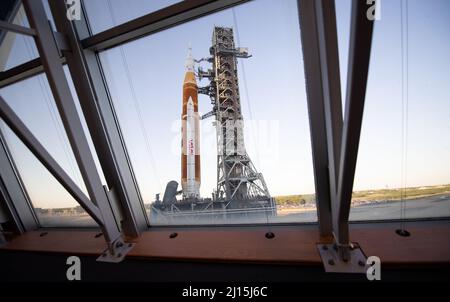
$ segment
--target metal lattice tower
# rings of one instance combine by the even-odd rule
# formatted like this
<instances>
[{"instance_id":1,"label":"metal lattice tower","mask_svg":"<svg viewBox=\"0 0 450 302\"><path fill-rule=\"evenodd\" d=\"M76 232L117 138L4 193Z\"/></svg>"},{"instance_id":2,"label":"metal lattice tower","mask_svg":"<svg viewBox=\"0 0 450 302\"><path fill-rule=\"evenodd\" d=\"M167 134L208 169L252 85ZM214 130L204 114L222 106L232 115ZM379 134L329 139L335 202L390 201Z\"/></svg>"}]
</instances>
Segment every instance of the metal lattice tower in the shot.
<instances>
[{"instance_id":1,"label":"metal lattice tower","mask_svg":"<svg viewBox=\"0 0 450 302\"><path fill-rule=\"evenodd\" d=\"M206 72L199 69L199 78L206 77L210 79L210 85L199 89L200 93L208 94L211 98L214 110L201 118L215 115L216 123L218 155L217 162L217 195L219 199L224 198L228 201L264 199L271 198L262 174L257 172L245 149L243 133L243 120L241 109L237 71L237 58L246 58L250 57L246 48L235 48L232 28L215 27L213 32L212 43L210 50L211 58L205 59L213 64L213 69Z\"/></svg>"}]
</instances>

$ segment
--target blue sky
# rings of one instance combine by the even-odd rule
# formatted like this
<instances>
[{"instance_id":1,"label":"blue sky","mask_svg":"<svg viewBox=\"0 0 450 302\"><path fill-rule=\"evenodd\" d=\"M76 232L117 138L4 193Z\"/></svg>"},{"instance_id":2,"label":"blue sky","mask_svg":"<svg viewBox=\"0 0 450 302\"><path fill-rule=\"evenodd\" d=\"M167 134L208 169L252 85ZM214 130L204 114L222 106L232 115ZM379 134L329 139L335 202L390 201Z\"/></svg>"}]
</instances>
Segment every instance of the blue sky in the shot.
<instances>
[{"instance_id":1,"label":"blue sky","mask_svg":"<svg viewBox=\"0 0 450 302\"><path fill-rule=\"evenodd\" d=\"M314 192L311 153L304 80L300 43L300 35L295 1L264 1L246 4L235 9L240 46L248 47L253 57L245 60L239 60L238 66L241 94L241 103L247 131L245 138L248 151L257 169L263 173L272 194L293 194L297 192ZM180 126L182 82L184 77L184 61L189 43L193 44L193 55L198 58L209 56L213 26L235 26L232 11L227 10L153 35L101 53L101 58L121 124L142 192L151 198L159 191L154 185L164 187L169 180L180 178ZM201 194L209 197L216 182L216 156L215 133L211 118L202 122L201 152L202 170ZM148 156L149 152L134 105L136 98L139 103L152 155ZM204 95L199 97L199 111L205 113L211 110L210 99ZM130 89L121 51L124 53L134 89ZM260 149L254 147L256 139L261 145ZM202 81L199 85L204 86L208 81ZM242 77L245 68L246 82Z\"/></svg>"},{"instance_id":2,"label":"blue sky","mask_svg":"<svg viewBox=\"0 0 450 302\"><path fill-rule=\"evenodd\" d=\"M450 1L438 0L425 1L417 0L408 0L409 36L409 85L407 149L406 158L406 186L430 185L450 182L450 59L448 55L450 51ZM355 182L355 189L366 188L399 187L401 183L402 134L401 130L402 122L401 72L402 68L400 1L382 1L382 11L381 18L375 25L366 101Z\"/></svg>"},{"instance_id":3,"label":"blue sky","mask_svg":"<svg viewBox=\"0 0 450 302\"><path fill-rule=\"evenodd\" d=\"M234 8L235 20L230 9L152 35L106 51L100 54L108 84L144 200L150 203L156 193L163 192L166 182L180 179L180 124L182 83L187 46L191 42L195 58L208 56L213 26L233 26L239 34L239 46L248 47L253 57L239 61L238 66L242 108L245 121L245 140L248 152L258 171L262 172L272 195L314 193L314 185L302 55L296 1L290 0L275 1L257 0ZM450 183L450 59L448 55L450 51L450 2L445 0L409 0L409 86L407 176L407 186L428 185ZM376 21L366 102L354 190L401 186L402 130L400 0L382 1L381 21ZM83 185L54 106L45 76L42 75L5 88L0 92L74 180ZM48 207L74 206L74 202L7 129L7 137L35 206ZM112 15L106 1L87 1L88 14L95 33L176 1L111 1ZM216 181L216 157L215 132L211 118L202 122L201 152L202 160L202 196L210 196ZM336 0L342 87L345 87L350 13L350 0ZM37 56L31 41L18 36L7 68ZM202 114L211 110L210 100L205 96L200 96L199 104ZM207 85L206 81L201 81L198 86Z\"/></svg>"}]
</instances>

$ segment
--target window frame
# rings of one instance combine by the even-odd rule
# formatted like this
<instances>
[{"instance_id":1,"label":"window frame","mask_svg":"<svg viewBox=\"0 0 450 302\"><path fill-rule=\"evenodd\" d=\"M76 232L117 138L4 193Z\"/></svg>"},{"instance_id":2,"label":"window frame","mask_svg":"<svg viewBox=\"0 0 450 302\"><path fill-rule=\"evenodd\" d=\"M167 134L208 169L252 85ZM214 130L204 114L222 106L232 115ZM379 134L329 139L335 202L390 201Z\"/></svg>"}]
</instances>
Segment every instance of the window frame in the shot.
<instances>
[{"instance_id":1,"label":"window frame","mask_svg":"<svg viewBox=\"0 0 450 302\"><path fill-rule=\"evenodd\" d=\"M368 53L370 55L372 24L357 17L365 5L354 1L353 16L351 30L352 35L348 66L349 74L345 120L355 122L354 126L350 127L337 117L342 115L337 37L334 1L319 1L297 0L298 6L302 40L314 41L312 47L305 47L306 43L302 42L304 55L311 59L305 66L305 73L309 87L307 92L316 193L319 233L322 238L333 238L340 244L345 245L349 243L348 224L351 197L344 195L352 187L360 132L369 57L356 58L356 52L363 51L367 57L367 51L356 48L361 41L369 46ZM57 30L66 35L68 44L72 47L72 52L63 52L59 59L61 64L67 64L81 100L81 104L105 175L109 175L108 186L115 189L109 191L108 200L111 207L119 208L122 216L121 226L125 235L133 239L151 228L183 229L192 228L213 228L217 225L182 226L150 226L137 185L101 66L98 53L109 48L188 22L207 15L251 1L252 0L190 0L177 3L93 35L90 30L83 3L81 20L70 22L65 19L65 4L61 1L49 0ZM38 58L22 64L0 74L0 88L45 71L42 58ZM232 224L220 226L228 229L237 226L244 228L258 227L264 229L263 225ZM448 217L442 218L414 218L410 222L433 221L449 221ZM317 223L274 223L273 226L289 225L300 227ZM351 76L355 77L355 72L366 73L361 82L351 82ZM392 220L370 221L371 222L369 224L392 223ZM362 64L362 70L356 71L351 69ZM357 85L363 85L363 91L357 91ZM367 223L352 220L351 224ZM356 97L352 106L348 100ZM361 37L369 32L369 37ZM348 149L356 143L356 148ZM104 129L97 132L93 129Z\"/></svg>"}]
</instances>

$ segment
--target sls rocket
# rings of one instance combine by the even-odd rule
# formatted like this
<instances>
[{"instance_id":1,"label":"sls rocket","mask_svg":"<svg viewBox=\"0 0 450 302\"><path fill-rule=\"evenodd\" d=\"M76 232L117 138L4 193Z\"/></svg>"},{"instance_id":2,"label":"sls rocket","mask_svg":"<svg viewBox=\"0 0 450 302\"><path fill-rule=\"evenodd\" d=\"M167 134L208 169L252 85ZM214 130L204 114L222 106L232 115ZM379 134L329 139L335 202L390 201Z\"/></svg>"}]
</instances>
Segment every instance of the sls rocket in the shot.
<instances>
[{"instance_id":1,"label":"sls rocket","mask_svg":"<svg viewBox=\"0 0 450 302\"><path fill-rule=\"evenodd\" d=\"M198 96L198 89L195 77L194 68L194 60L191 53L190 47L186 61L186 71L183 86L182 115L182 143L181 166L181 180L183 196L185 198L198 198L201 179L200 172L200 155L199 132Z\"/></svg>"}]
</instances>

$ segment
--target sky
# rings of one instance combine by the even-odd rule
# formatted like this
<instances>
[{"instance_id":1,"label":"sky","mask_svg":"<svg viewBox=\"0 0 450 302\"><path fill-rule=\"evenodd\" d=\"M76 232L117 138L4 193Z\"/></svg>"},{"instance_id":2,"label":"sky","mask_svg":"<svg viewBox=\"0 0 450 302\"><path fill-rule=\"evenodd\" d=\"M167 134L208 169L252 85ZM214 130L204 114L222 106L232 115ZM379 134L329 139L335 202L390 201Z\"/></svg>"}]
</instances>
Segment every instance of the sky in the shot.
<instances>
[{"instance_id":1,"label":"sky","mask_svg":"<svg viewBox=\"0 0 450 302\"><path fill-rule=\"evenodd\" d=\"M106 79L142 195L146 203L152 202L156 193L163 193L167 182L180 179L181 111L184 65L188 44L192 45L193 55L198 59L209 55L212 31L215 25L235 28L235 45L249 48L252 58L238 60L238 72L247 151L257 170L263 174L271 195L315 193L302 52L296 0L258 0L201 18L100 53ZM450 2L446 0L408 0L409 34L409 94L407 110L402 110L402 69L400 0L381 1L381 20L376 21L375 25L365 109L354 186L354 190L445 184L450 182L450 59ZM44 75L40 75L0 90L1 94L76 183L84 187ZM3 124L3 130L34 205L38 207L73 207L76 203ZM177 1L117 1L93 0L86 2L89 19L94 32L98 32ZM209 197L216 184L216 149L213 117L201 122L201 142L202 196ZM350 17L350 0L336 0L336 6L342 93L345 97ZM38 56L32 40L17 36L6 68L8 68ZM402 117L406 111L408 116L406 138L407 152L402 152ZM199 112L205 113L211 110L209 97L201 95L199 99ZM402 180L402 158L405 163L406 181ZM208 85L204 79L198 86ZM208 63L201 63L205 70Z\"/></svg>"}]
</instances>

